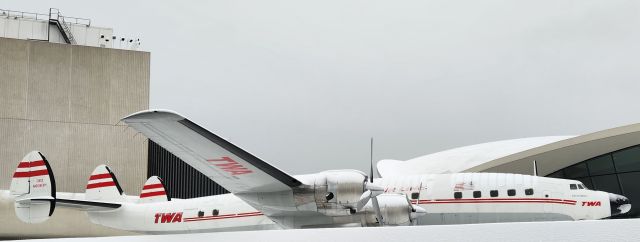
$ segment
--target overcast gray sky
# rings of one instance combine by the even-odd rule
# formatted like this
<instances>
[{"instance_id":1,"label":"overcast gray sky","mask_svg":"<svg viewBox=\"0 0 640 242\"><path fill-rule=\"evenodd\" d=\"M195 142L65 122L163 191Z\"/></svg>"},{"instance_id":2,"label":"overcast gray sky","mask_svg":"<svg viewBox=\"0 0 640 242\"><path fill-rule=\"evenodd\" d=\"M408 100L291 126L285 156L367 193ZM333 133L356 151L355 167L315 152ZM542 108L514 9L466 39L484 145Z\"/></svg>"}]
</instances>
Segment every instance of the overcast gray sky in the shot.
<instances>
[{"instance_id":1,"label":"overcast gray sky","mask_svg":"<svg viewBox=\"0 0 640 242\"><path fill-rule=\"evenodd\" d=\"M94 25L114 28L115 34L141 38L143 49L151 52L151 107L175 110L260 157L292 174L310 173L328 169L349 168L368 170L369 137L375 137L374 157L404 160L450 148L498 140L536 136L581 134L640 121L640 0L542 0L520 1L494 0L418 0L412 1L364 0L359 1L339 0L305 1L298 0L152 1L44 1L0 0L0 8L46 13L49 7L59 8L64 15L91 18Z\"/></svg>"}]
</instances>

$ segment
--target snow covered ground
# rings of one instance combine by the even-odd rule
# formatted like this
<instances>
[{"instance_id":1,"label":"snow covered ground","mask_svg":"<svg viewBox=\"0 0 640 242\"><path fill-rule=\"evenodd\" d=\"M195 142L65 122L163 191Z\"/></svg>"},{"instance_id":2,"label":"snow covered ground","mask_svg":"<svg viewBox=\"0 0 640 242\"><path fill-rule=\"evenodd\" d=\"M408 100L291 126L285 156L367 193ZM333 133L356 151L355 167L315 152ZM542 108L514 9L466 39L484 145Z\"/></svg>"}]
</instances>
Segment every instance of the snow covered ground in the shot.
<instances>
[{"instance_id":1,"label":"snow covered ground","mask_svg":"<svg viewBox=\"0 0 640 242\"><path fill-rule=\"evenodd\" d=\"M46 241L66 241L125 242L202 241L246 241L303 242L378 241L390 242L401 241L471 241L475 242L486 241L589 241L640 241L640 219L619 219L617 220L576 221L550 222L504 223L461 225L444 225L405 227L338 228L261 231L213 233L166 235L149 235L116 237L49 239Z\"/></svg>"}]
</instances>

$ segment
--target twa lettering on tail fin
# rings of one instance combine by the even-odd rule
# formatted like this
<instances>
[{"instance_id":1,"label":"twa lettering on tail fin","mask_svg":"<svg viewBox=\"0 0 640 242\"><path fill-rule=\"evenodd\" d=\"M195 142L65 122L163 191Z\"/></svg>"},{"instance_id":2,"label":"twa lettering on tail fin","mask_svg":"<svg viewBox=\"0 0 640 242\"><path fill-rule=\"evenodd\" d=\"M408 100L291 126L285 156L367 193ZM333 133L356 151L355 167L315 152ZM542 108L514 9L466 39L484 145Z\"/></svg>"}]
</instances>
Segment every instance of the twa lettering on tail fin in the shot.
<instances>
[{"instance_id":1,"label":"twa lettering on tail fin","mask_svg":"<svg viewBox=\"0 0 640 242\"><path fill-rule=\"evenodd\" d=\"M111 171L109 167L105 165L100 165L95 168L89 179L88 183L86 187L86 193L85 197L89 200L100 201L123 201L124 197L123 192L116 178L115 174Z\"/></svg>"},{"instance_id":2,"label":"twa lettering on tail fin","mask_svg":"<svg viewBox=\"0 0 640 242\"><path fill-rule=\"evenodd\" d=\"M15 211L18 218L22 221L28 223L38 223L46 221L53 213L55 208L55 180L53 174L46 158L39 151L32 151L23 158L18 165L16 170L13 175L10 188L11 195L15 196Z\"/></svg>"},{"instance_id":3,"label":"twa lettering on tail fin","mask_svg":"<svg viewBox=\"0 0 640 242\"><path fill-rule=\"evenodd\" d=\"M162 181L162 179L156 176L150 176L144 185L140 195L139 203L145 203L160 202L169 201L171 200Z\"/></svg>"}]
</instances>

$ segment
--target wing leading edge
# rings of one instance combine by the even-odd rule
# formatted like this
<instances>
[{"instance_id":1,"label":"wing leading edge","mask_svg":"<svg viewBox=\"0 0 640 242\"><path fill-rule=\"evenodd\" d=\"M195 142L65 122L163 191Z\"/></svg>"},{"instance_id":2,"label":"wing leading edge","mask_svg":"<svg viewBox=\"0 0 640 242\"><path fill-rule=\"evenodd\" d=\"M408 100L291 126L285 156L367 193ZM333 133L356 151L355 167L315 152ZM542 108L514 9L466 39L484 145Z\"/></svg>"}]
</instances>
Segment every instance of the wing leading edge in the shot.
<instances>
[{"instance_id":1,"label":"wing leading edge","mask_svg":"<svg viewBox=\"0 0 640 242\"><path fill-rule=\"evenodd\" d=\"M275 192L284 191L290 191L294 187L300 186L302 183L293 177L253 155L178 114L170 111L162 110L148 110L135 113L122 119L127 125L134 128L214 181L233 193Z\"/></svg>"}]
</instances>

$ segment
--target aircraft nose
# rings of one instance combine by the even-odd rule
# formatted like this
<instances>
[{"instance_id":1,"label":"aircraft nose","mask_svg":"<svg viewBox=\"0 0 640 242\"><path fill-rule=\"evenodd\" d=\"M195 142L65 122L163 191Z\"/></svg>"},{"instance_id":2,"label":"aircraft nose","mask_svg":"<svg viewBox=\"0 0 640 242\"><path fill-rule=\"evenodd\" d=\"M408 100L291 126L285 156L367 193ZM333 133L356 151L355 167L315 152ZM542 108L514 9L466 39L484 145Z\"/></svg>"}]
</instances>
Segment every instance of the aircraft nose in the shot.
<instances>
[{"instance_id":1,"label":"aircraft nose","mask_svg":"<svg viewBox=\"0 0 640 242\"><path fill-rule=\"evenodd\" d=\"M626 197L617 194L609 193L611 216L614 216L622 214L629 212L631 208L630 200Z\"/></svg>"}]
</instances>

